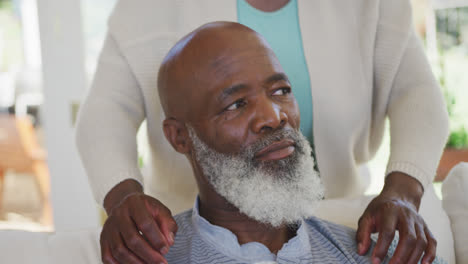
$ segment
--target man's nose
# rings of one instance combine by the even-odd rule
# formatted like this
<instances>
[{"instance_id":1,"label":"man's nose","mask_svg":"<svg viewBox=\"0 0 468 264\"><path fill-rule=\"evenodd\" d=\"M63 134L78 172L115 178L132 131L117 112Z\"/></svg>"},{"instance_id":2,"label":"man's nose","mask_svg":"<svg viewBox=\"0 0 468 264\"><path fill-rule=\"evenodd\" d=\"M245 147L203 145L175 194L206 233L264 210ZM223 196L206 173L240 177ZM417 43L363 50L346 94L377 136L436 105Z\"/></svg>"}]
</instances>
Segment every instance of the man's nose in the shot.
<instances>
[{"instance_id":1,"label":"man's nose","mask_svg":"<svg viewBox=\"0 0 468 264\"><path fill-rule=\"evenodd\" d=\"M255 115L253 122L253 128L254 132L259 134L262 133L266 133L274 131L285 126L288 121L287 114L281 110L281 107L277 105L270 101L266 100L268 102L259 102L257 105Z\"/></svg>"}]
</instances>

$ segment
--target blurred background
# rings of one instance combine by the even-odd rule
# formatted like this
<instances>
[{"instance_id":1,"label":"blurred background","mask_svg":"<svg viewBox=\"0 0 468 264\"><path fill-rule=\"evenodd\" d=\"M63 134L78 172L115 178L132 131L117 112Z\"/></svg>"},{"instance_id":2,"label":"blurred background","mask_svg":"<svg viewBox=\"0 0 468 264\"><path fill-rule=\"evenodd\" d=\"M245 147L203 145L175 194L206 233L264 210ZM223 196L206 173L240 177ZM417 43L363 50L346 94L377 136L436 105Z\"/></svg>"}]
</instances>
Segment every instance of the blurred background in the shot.
<instances>
[{"instance_id":1,"label":"blurred background","mask_svg":"<svg viewBox=\"0 0 468 264\"><path fill-rule=\"evenodd\" d=\"M91 82L106 31L106 21L117 0L40 0L0 0L0 229L20 229L34 231L70 230L97 227L101 222L101 214L92 197L84 171L80 163L74 143L74 125L79 107ZM423 41L434 72L440 83L445 97L450 118L450 137L434 183L436 189L440 194L440 183L452 165L468 159L468 0L412 0L415 28ZM388 128L383 145L370 165L373 180L366 193L373 194L379 192L383 185L383 176L389 154ZM140 162L144 163L148 159L145 129L140 129L138 137Z\"/></svg>"}]
</instances>

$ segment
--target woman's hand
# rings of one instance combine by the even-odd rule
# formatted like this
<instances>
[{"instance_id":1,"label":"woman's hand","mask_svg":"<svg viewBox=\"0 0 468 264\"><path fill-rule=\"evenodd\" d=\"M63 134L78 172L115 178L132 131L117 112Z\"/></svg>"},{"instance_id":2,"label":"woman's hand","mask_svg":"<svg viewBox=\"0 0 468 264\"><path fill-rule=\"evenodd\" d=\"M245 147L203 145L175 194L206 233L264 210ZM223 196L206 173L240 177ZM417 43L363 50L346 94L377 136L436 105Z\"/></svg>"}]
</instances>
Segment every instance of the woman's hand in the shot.
<instances>
[{"instance_id":1,"label":"woman's hand","mask_svg":"<svg viewBox=\"0 0 468 264\"><path fill-rule=\"evenodd\" d=\"M175 233L177 232L177 225L171 214L170 210L157 200L147 195L143 194L141 187L136 181L130 180L121 183L110 192L105 201L105 207L109 216L103 227L100 238L102 261L107 264L126 263L167 263L164 257L174 242ZM120 201L117 197L122 197Z\"/></svg>"},{"instance_id":2,"label":"woman's hand","mask_svg":"<svg viewBox=\"0 0 468 264\"><path fill-rule=\"evenodd\" d=\"M372 264L381 263L387 254L388 249L394 238L395 230L399 230L399 240L398 245L390 263L417 263L423 255L421 264L432 263L436 255L436 248L437 242L424 221L418 212L419 207L423 191L421 184L415 179L403 173L396 172L387 176L384 188L380 194L375 198L370 203L359 220L356 238L358 245L358 253L362 255L368 251L371 244L371 233L379 232L379 236L375 247L372 253Z\"/></svg>"}]
</instances>

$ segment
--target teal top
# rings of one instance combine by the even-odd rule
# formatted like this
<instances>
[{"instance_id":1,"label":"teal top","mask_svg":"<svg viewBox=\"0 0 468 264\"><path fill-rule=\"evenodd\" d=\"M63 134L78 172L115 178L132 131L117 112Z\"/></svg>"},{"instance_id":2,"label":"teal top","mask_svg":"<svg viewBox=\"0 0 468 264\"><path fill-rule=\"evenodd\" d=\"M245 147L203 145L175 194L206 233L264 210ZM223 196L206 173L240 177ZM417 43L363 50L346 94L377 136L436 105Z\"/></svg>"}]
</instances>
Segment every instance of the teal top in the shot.
<instances>
[{"instance_id":1,"label":"teal top","mask_svg":"<svg viewBox=\"0 0 468 264\"><path fill-rule=\"evenodd\" d=\"M297 0L292 0L279 10L272 12L264 12L254 8L244 0L237 0L238 22L251 28L261 34L271 46L289 79L291 84L293 93L298 103L301 117L301 131L313 147L313 116L311 87L308 69L304 54L302 39L299 23L298 14Z\"/></svg>"}]
</instances>

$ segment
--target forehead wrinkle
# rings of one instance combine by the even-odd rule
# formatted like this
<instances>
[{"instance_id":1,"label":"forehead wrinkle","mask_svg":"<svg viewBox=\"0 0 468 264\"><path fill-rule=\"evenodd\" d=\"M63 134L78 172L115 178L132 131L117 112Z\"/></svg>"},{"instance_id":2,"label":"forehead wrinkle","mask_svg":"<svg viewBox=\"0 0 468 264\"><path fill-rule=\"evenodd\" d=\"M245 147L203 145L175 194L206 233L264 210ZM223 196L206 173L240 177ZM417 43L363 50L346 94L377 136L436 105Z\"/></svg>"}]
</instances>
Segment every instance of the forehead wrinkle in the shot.
<instances>
[{"instance_id":1,"label":"forehead wrinkle","mask_svg":"<svg viewBox=\"0 0 468 264\"><path fill-rule=\"evenodd\" d=\"M236 56L241 58L237 60L242 59L247 56L249 62L252 58L261 57L268 57L272 55L275 56L275 54L271 51L269 47L261 45L253 45L236 50L231 48L227 48L221 51L217 56L213 58L211 63L209 63L209 67L216 68L222 66L227 63L225 62L230 60L235 61ZM253 52L255 55L251 56Z\"/></svg>"},{"instance_id":2,"label":"forehead wrinkle","mask_svg":"<svg viewBox=\"0 0 468 264\"><path fill-rule=\"evenodd\" d=\"M229 54L222 55L215 58L212 63L210 63L209 67L213 73L213 74L218 75L224 79L229 79L232 74L238 71L247 65L258 63L258 61L262 61L262 65L271 65L271 63L276 64L275 60L271 60L276 57L270 57L270 51L265 52L264 53L265 49L260 49L262 52L253 55L246 50L244 52L240 52L242 56L236 56Z\"/></svg>"},{"instance_id":3,"label":"forehead wrinkle","mask_svg":"<svg viewBox=\"0 0 468 264\"><path fill-rule=\"evenodd\" d=\"M232 95L248 88L248 85L241 83L240 84L236 84L228 87L224 89L218 97L218 101L222 102L224 100L231 95Z\"/></svg>"},{"instance_id":4,"label":"forehead wrinkle","mask_svg":"<svg viewBox=\"0 0 468 264\"><path fill-rule=\"evenodd\" d=\"M265 84L269 84L274 83L280 81L285 81L289 83L290 83L289 79L285 73L281 72L272 75L265 80Z\"/></svg>"}]
</instances>

